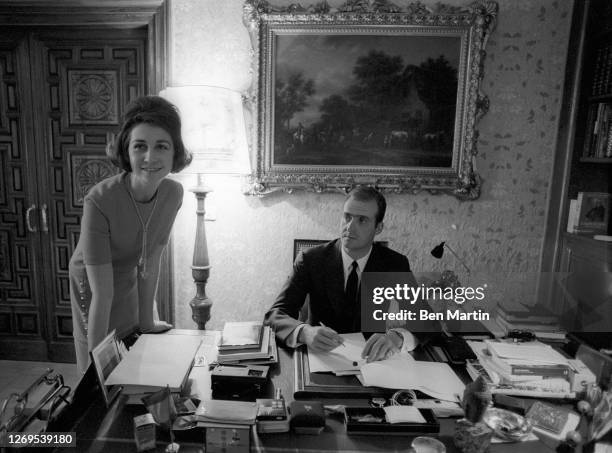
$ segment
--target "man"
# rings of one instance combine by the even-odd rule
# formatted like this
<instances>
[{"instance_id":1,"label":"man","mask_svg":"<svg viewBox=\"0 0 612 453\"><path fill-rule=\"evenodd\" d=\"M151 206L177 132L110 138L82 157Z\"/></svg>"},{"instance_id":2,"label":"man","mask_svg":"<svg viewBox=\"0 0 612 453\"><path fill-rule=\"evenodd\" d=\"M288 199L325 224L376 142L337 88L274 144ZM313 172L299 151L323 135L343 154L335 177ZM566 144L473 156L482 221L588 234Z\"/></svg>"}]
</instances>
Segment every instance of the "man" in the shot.
<instances>
[{"instance_id":1,"label":"man","mask_svg":"<svg viewBox=\"0 0 612 453\"><path fill-rule=\"evenodd\" d=\"M383 220L386 209L386 202L382 194L374 188L358 186L350 192L344 204L341 225L341 237L328 243L305 251L297 257L292 274L271 308L265 315L265 323L271 326L280 342L290 347L306 344L310 348L327 351L343 343L339 333L357 332L361 330L361 313L358 287L361 280L362 272L410 272L409 262L405 256L381 245L373 243L375 236L381 233L384 227ZM380 360L401 349L412 350L417 344L411 333L404 329L398 328L372 335L367 341L362 356L369 361ZM304 322L297 319L307 294L310 298L308 319Z\"/></svg>"}]
</instances>

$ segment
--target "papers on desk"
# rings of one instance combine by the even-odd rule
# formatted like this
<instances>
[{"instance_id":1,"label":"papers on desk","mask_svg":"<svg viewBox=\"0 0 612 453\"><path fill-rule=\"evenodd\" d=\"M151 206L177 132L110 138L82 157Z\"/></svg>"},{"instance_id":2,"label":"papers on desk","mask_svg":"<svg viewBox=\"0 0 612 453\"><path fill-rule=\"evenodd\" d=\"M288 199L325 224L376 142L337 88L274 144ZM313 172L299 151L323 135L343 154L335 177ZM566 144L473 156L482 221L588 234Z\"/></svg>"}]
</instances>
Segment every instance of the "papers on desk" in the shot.
<instances>
[{"instance_id":1,"label":"papers on desk","mask_svg":"<svg viewBox=\"0 0 612 453\"><path fill-rule=\"evenodd\" d=\"M363 385L395 389L409 389L418 390L434 398L442 400L455 402L459 401L464 390L465 386L448 364L438 362L416 361L408 354L402 353L385 360L365 364L361 366L362 380Z\"/></svg>"},{"instance_id":2,"label":"papers on desk","mask_svg":"<svg viewBox=\"0 0 612 453\"><path fill-rule=\"evenodd\" d=\"M497 393L509 395L543 398L572 398L576 395L572 391L567 374L563 370L570 368L567 360L551 347L536 341L528 343L508 343L489 341L480 342L474 341L467 342L477 357L478 363L491 379L489 386L493 394ZM468 373L474 377L468 366ZM539 360L531 360L532 357Z\"/></svg>"},{"instance_id":3,"label":"papers on desk","mask_svg":"<svg viewBox=\"0 0 612 453\"><path fill-rule=\"evenodd\" d=\"M119 385L123 387L123 392L127 394L138 394L156 391L169 385L171 392L178 392L187 379L196 352L201 342L201 336L161 334L142 334L136 342L106 379L106 385Z\"/></svg>"},{"instance_id":4,"label":"papers on desk","mask_svg":"<svg viewBox=\"0 0 612 453\"><path fill-rule=\"evenodd\" d=\"M308 351L309 368L311 372L332 372L341 375L354 374L358 374L360 367L366 361L360 357L366 342L363 333L358 333L340 334L344 341L343 344L328 352L315 351L310 349Z\"/></svg>"}]
</instances>

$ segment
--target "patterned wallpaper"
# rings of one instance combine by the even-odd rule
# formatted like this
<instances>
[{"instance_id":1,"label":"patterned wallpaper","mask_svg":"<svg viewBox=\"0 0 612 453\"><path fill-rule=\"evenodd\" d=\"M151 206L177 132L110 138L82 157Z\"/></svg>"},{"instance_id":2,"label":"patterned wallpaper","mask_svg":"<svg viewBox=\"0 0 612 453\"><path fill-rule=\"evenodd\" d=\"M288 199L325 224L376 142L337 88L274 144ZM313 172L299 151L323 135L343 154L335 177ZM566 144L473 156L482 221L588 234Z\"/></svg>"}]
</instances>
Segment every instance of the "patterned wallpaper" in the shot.
<instances>
[{"instance_id":1,"label":"patterned wallpaper","mask_svg":"<svg viewBox=\"0 0 612 453\"><path fill-rule=\"evenodd\" d=\"M572 2L558 0L500 0L497 27L488 43L483 90L490 97L491 109L479 124L477 168L484 182L481 198L473 202L461 202L451 197L426 194L388 196L388 212L380 239L389 241L391 247L407 254L414 269L424 272L446 268L462 270L450 254L440 262L430 256L429 251L438 242L446 240L474 271L486 270L504 281L508 273L517 272L535 275L539 265L547 206L547 193L551 183L552 159L558 122L571 17ZM207 179L215 190L207 199L209 215L215 219L206 223L210 259L212 267L207 292L214 303L210 328L220 328L227 319L259 319L273 301L291 267L293 238L334 238L338 233L343 196L339 194L277 194L264 198L245 197L240 193L241 183L238 179L218 176ZM249 86L249 38L241 22L242 4L241 0L183 0L172 3L172 85L200 84L220 86L241 91ZM190 269L195 223L195 204L192 193L186 191L185 201L174 229L175 300L177 327L194 327L188 303L194 292ZM193 176L179 175L186 188L194 183ZM507 289L500 297L520 297ZM462 6L468 2L454 0L445 2ZM521 297L532 297L531 291Z\"/></svg>"}]
</instances>

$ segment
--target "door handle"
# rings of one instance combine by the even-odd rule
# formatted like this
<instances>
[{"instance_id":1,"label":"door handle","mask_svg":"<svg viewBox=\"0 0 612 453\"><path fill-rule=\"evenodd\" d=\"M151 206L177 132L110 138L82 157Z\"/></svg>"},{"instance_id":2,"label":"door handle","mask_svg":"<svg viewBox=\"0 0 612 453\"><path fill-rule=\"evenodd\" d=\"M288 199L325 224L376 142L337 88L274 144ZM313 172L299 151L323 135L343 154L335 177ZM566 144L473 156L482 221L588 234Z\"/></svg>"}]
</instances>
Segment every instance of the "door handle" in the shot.
<instances>
[{"instance_id":1,"label":"door handle","mask_svg":"<svg viewBox=\"0 0 612 453\"><path fill-rule=\"evenodd\" d=\"M26 211L25 219L26 221L26 225L29 232L38 232L37 227L32 227L30 216L31 216L31 212L36 209L36 205L32 204Z\"/></svg>"},{"instance_id":2,"label":"door handle","mask_svg":"<svg viewBox=\"0 0 612 453\"><path fill-rule=\"evenodd\" d=\"M41 209L42 225L42 231L45 232L45 233L49 231L48 227L47 206L46 204L43 204Z\"/></svg>"}]
</instances>

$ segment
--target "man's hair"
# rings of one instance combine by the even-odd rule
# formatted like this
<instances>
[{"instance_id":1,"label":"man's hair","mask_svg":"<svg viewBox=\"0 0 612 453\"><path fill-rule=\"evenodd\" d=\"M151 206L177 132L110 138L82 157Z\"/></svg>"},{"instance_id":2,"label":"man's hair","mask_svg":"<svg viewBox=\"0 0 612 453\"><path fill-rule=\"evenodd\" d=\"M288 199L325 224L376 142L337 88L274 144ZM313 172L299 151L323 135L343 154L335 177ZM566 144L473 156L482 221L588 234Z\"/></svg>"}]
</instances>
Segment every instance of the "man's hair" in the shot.
<instances>
[{"instance_id":1,"label":"man's hair","mask_svg":"<svg viewBox=\"0 0 612 453\"><path fill-rule=\"evenodd\" d=\"M382 193L373 187L367 186L357 186L349 192L347 196L347 200L353 198L359 201L375 201L377 205L376 224L378 224L383 221L386 211L386 201Z\"/></svg>"},{"instance_id":2,"label":"man's hair","mask_svg":"<svg viewBox=\"0 0 612 453\"><path fill-rule=\"evenodd\" d=\"M184 146L181 135L181 121L178 110L172 103L159 96L142 96L131 102L127 107L121 129L115 140L107 146L106 152L113 164L123 170L131 172L132 170L129 158L129 143L132 130L138 125L143 123L162 128L171 136L174 151L172 173L177 173L189 165L192 159L192 155Z\"/></svg>"}]
</instances>

